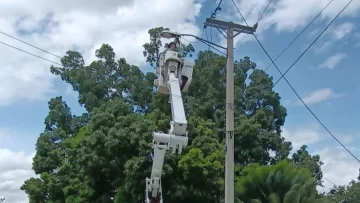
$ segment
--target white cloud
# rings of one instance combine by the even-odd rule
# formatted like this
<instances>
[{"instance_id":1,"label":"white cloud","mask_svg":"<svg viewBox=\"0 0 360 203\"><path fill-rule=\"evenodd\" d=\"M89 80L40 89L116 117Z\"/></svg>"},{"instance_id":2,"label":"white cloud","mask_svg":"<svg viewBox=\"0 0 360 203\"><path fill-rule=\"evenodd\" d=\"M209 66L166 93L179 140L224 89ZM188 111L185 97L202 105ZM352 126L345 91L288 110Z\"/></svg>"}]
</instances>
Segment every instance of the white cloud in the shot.
<instances>
[{"instance_id":1,"label":"white cloud","mask_svg":"<svg viewBox=\"0 0 360 203\"><path fill-rule=\"evenodd\" d=\"M148 29L158 26L168 27L175 31L192 34L199 35L200 31L195 24L195 17L199 15L203 0L187 0L170 2L165 0L144 1L140 0L117 1L113 0L104 2L80 0L75 2L67 0L50 3L45 0L36 0L29 2L16 0L12 1L0 1L2 12L0 19L0 26L2 31L61 56L69 49L75 49L83 53L87 64L94 58L94 51L103 43L109 43L114 49L118 58L123 57L130 63L138 66L146 64L142 52L142 44L148 41ZM48 95L55 93L54 78L49 72L49 63L1 45L0 53L2 57L0 64L0 105L8 105L20 100L30 100L47 99ZM58 58L48 55L5 36L0 34L0 41L7 43L56 62L60 62Z\"/></svg>"},{"instance_id":2,"label":"white cloud","mask_svg":"<svg viewBox=\"0 0 360 203\"><path fill-rule=\"evenodd\" d=\"M69 96L73 98L78 98L79 94L78 92L74 91L72 86L68 84L67 83L63 92L63 94Z\"/></svg>"},{"instance_id":3,"label":"white cloud","mask_svg":"<svg viewBox=\"0 0 360 203\"><path fill-rule=\"evenodd\" d=\"M291 105L292 101L290 100L282 100L282 105L286 106Z\"/></svg>"},{"instance_id":4,"label":"white cloud","mask_svg":"<svg viewBox=\"0 0 360 203\"><path fill-rule=\"evenodd\" d=\"M309 30L309 34L307 34L307 37L310 39L314 39L321 31L321 29L319 28L314 28L311 30Z\"/></svg>"},{"instance_id":5,"label":"white cloud","mask_svg":"<svg viewBox=\"0 0 360 203\"><path fill-rule=\"evenodd\" d=\"M343 148L335 147L325 147L325 148L314 151L313 154L319 154L321 159L324 163L322 169L323 175L326 179L324 180L325 191L329 191L333 186L332 181L335 185L347 185L351 180L355 179L358 175L358 169L360 168L360 164L348 153ZM354 152L359 152L357 151L351 150ZM326 180L327 179L332 182ZM356 154L360 155L359 153Z\"/></svg>"},{"instance_id":6,"label":"white cloud","mask_svg":"<svg viewBox=\"0 0 360 203\"><path fill-rule=\"evenodd\" d=\"M332 41L325 41L324 43L318 46L314 49L315 53L318 54L324 53L330 50L334 44L334 42Z\"/></svg>"},{"instance_id":7,"label":"white cloud","mask_svg":"<svg viewBox=\"0 0 360 203\"><path fill-rule=\"evenodd\" d=\"M344 23L338 26L334 29L332 31L332 35L335 40L339 40L344 38L344 37L350 33L351 33L354 28L355 27L353 23L347 22Z\"/></svg>"},{"instance_id":8,"label":"white cloud","mask_svg":"<svg viewBox=\"0 0 360 203\"><path fill-rule=\"evenodd\" d=\"M279 0L272 3L269 7L260 23L257 31L258 35L269 28L274 27L276 31L280 32L283 31L289 31L300 30L305 26L325 7L329 0L307 0L303 1L289 0ZM250 26L254 25L257 21L268 2L267 0L255 0L251 1L241 0L235 0L240 10ZM346 1L334 1L321 15L318 21L327 21L335 16L348 2ZM359 14L360 2L353 1L341 15L340 17L352 17ZM244 23L231 1L228 2L228 8L232 13L221 16L222 19L234 21L234 16L238 17L237 23ZM234 39L235 43L242 43L253 39L251 36L243 34L243 35ZM346 33L348 27L344 26L341 33ZM340 31L337 36L341 36Z\"/></svg>"},{"instance_id":9,"label":"white cloud","mask_svg":"<svg viewBox=\"0 0 360 203\"><path fill-rule=\"evenodd\" d=\"M321 140L321 136L319 130L319 125L310 124L306 125L292 129L283 128L282 137L284 137L286 141L290 141L292 142L293 150L297 150L303 145L308 145L313 144Z\"/></svg>"},{"instance_id":10,"label":"white cloud","mask_svg":"<svg viewBox=\"0 0 360 203\"><path fill-rule=\"evenodd\" d=\"M339 54L336 54L332 56L331 56L324 61L319 67L322 68L332 69L336 67L341 61L342 60L346 57L346 55L341 53L337 53Z\"/></svg>"},{"instance_id":11,"label":"white cloud","mask_svg":"<svg viewBox=\"0 0 360 203\"><path fill-rule=\"evenodd\" d=\"M320 141L333 141L331 137L323 131L322 130L321 126L316 123L312 123L310 124L302 125L295 128L288 128L284 127L281 134L285 139L286 141L290 141L292 142L293 150L297 150L303 145L309 145L318 143ZM344 144L349 144L356 139L360 138L360 137L353 134L346 133L340 132L333 132L337 139Z\"/></svg>"},{"instance_id":12,"label":"white cloud","mask_svg":"<svg viewBox=\"0 0 360 203\"><path fill-rule=\"evenodd\" d=\"M348 36L354 30L355 26L353 23L347 22L345 22L341 24L333 27L331 27L323 34L323 38L325 36L330 36L330 39L325 40L324 42L317 46L316 47L314 50L316 54L319 54L324 53L330 50L332 50L331 48L333 47L336 42L342 40L342 42L346 43L346 41L344 41L344 38ZM317 31L316 35L319 34L319 30L315 30L316 33ZM314 32L310 33L313 34L314 34Z\"/></svg>"},{"instance_id":13,"label":"white cloud","mask_svg":"<svg viewBox=\"0 0 360 203\"><path fill-rule=\"evenodd\" d=\"M328 142L325 144L320 144L320 142L324 142L328 140L329 136L326 132L322 131L319 125L314 124L310 124L291 129L284 128L282 134L282 135L287 141L291 141L293 145L293 151L297 150L303 145L308 145L310 154L316 154L320 155L320 158L324 163L322 170L324 178L324 182L325 188L317 188L321 191L329 191L330 188L332 188L333 184L326 180L326 178L337 185L344 185L348 184L351 180L356 178L358 174L358 169L360 168L360 164L340 146L332 141L330 147ZM354 137L347 134L335 133L338 138L341 142L345 144L350 142ZM360 156L359 150L350 146L347 146L348 149L352 151L355 155Z\"/></svg>"},{"instance_id":14,"label":"white cloud","mask_svg":"<svg viewBox=\"0 0 360 203\"><path fill-rule=\"evenodd\" d=\"M342 138L343 141L341 142L345 144L351 143L354 139L355 138L351 135L343 135Z\"/></svg>"},{"instance_id":15,"label":"white cloud","mask_svg":"<svg viewBox=\"0 0 360 203\"><path fill-rule=\"evenodd\" d=\"M34 100L41 99L44 95L49 94L53 92L53 85L51 81L54 77L50 74L49 69L49 65L42 61L38 61L30 56L26 56L19 53L6 47L2 47L0 50L0 54L7 57L3 57L0 63L0 106L8 105L17 101L22 100ZM5 41L2 38L1 41Z\"/></svg>"},{"instance_id":16,"label":"white cloud","mask_svg":"<svg viewBox=\"0 0 360 203\"><path fill-rule=\"evenodd\" d=\"M358 138L356 133L346 133L337 131L333 131L333 133L337 138L340 141L344 144L351 144L354 140L356 143L357 138ZM330 140L332 140L332 138L330 137L327 138Z\"/></svg>"},{"instance_id":17,"label":"white cloud","mask_svg":"<svg viewBox=\"0 0 360 203\"><path fill-rule=\"evenodd\" d=\"M31 168L32 168L32 159L35 154L26 154L23 152L15 152L5 148L0 149L0 196L6 198L6 202L17 203L24 203L28 202L27 196L24 192L20 190L21 185L23 184L25 180L31 177L34 177L35 175Z\"/></svg>"},{"instance_id":18,"label":"white cloud","mask_svg":"<svg viewBox=\"0 0 360 203\"><path fill-rule=\"evenodd\" d=\"M308 105L314 104L326 101L330 99L337 98L342 96L345 94L339 94L335 93L332 89L328 88L322 88L324 89L319 89L314 91L302 98L304 102ZM296 103L301 104L303 104L299 101Z\"/></svg>"},{"instance_id":19,"label":"white cloud","mask_svg":"<svg viewBox=\"0 0 360 203\"><path fill-rule=\"evenodd\" d=\"M280 0L274 7L274 11L269 16L268 21L276 25L278 31L288 30L299 29L304 26L322 10L328 2L327 0L306 0L301 2L294 0ZM332 19L348 2L346 1L335 1L322 13L321 18L324 20ZM342 16L353 16L358 14L356 13L360 8L360 2L353 2L342 14Z\"/></svg>"},{"instance_id":20,"label":"white cloud","mask_svg":"<svg viewBox=\"0 0 360 203\"><path fill-rule=\"evenodd\" d=\"M355 33L353 37L353 40L355 40L355 47L359 47L360 45L360 33L358 32L359 33Z\"/></svg>"},{"instance_id":21,"label":"white cloud","mask_svg":"<svg viewBox=\"0 0 360 203\"><path fill-rule=\"evenodd\" d=\"M333 99L341 97L345 95L345 93L336 93L330 88L323 88L321 89L315 90L302 97L302 100L308 105L317 104L317 103L329 101L331 99ZM303 105L301 101L300 100L294 101L286 100L288 101L284 101L284 105L291 106L301 106ZM327 103L328 105L332 105L331 103Z\"/></svg>"}]
</instances>

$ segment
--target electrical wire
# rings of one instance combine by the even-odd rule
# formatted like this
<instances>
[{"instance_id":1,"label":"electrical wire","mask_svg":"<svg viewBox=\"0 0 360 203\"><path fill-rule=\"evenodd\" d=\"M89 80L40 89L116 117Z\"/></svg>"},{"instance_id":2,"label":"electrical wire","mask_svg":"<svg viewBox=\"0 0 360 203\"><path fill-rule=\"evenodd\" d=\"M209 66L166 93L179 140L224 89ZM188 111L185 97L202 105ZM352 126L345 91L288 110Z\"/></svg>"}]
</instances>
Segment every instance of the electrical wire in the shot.
<instances>
[{"instance_id":1,"label":"electrical wire","mask_svg":"<svg viewBox=\"0 0 360 203\"><path fill-rule=\"evenodd\" d=\"M42 51L49 54L59 58L61 59L62 57L59 56L43 49L33 45L17 38L13 36L11 36L11 35L4 32L0 31L0 33L6 36L21 42L32 47Z\"/></svg>"},{"instance_id":2,"label":"electrical wire","mask_svg":"<svg viewBox=\"0 0 360 203\"><path fill-rule=\"evenodd\" d=\"M340 144L348 153L360 163L360 159L355 156L337 137L332 134L332 133L322 122L308 106L297 92L292 86L275 63L264 47L255 34L253 34L253 35L261 47L264 52L271 61L276 68L283 77L286 82L289 86L306 108L313 116L326 131L330 134L332 138ZM249 26L244 17L241 13L234 1L235 0L232 0L232 1L238 12L246 24ZM342 12L353 0L350 0L349 2L344 8L344 9L340 11Z\"/></svg>"},{"instance_id":3,"label":"electrical wire","mask_svg":"<svg viewBox=\"0 0 360 203\"><path fill-rule=\"evenodd\" d=\"M221 10L221 7L220 7L222 3L223 0L220 0L217 7L216 7L215 11Z\"/></svg>"},{"instance_id":4,"label":"electrical wire","mask_svg":"<svg viewBox=\"0 0 360 203\"><path fill-rule=\"evenodd\" d=\"M310 21L308 25L296 36L287 46L274 60L275 61L282 56L282 54L290 48L290 47L307 29L323 12L334 0L330 0L324 8L311 20L313 21ZM264 70L265 71L273 65L271 62Z\"/></svg>"},{"instance_id":5,"label":"electrical wire","mask_svg":"<svg viewBox=\"0 0 360 203\"><path fill-rule=\"evenodd\" d=\"M207 81L207 80L210 75L210 72L205 78L205 79L198 89L197 93L193 96L196 98L200 91ZM206 55L206 65L208 68L209 69L210 69L209 62L209 52L211 49L210 45L209 43L208 49ZM209 35L208 37L207 29L205 29L205 33L207 41L209 40Z\"/></svg>"},{"instance_id":6,"label":"electrical wire","mask_svg":"<svg viewBox=\"0 0 360 203\"><path fill-rule=\"evenodd\" d=\"M227 55L226 54L215 47L210 44L211 43L207 43L203 41L198 40L207 46L213 49L223 55ZM195 44L194 43L189 41L190 40L186 40L185 38L183 38L184 40L191 44Z\"/></svg>"},{"instance_id":7,"label":"electrical wire","mask_svg":"<svg viewBox=\"0 0 360 203\"><path fill-rule=\"evenodd\" d=\"M257 22L258 23L259 23L261 19L262 19L264 14L268 8L272 1L273 0L269 0L269 1L267 5L261 14Z\"/></svg>"},{"instance_id":8,"label":"electrical wire","mask_svg":"<svg viewBox=\"0 0 360 203\"><path fill-rule=\"evenodd\" d=\"M323 177L323 178L332 184L334 185L332 186L336 186L336 184L332 181L325 177Z\"/></svg>"},{"instance_id":9,"label":"electrical wire","mask_svg":"<svg viewBox=\"0 0 360 203\"><path fill-rule=\"evenodd\" d=\"M58 55L52 53L29 43L15 37L8 34L4 32L0 31L0 34L6 35L7 36L18 41L30 46L44 52L54 56L61 59L61 58L63 58ZM187 41L192 44L198 43L199 41L201 42L222 54L226 54L213 46L207 43L201 41L197 39L195 42L191 42L183 38L186 42ZM205 27L202 32L202 37L200 38L203 38ZM15 47L13 47L11 48L17 49L19 49ZM29 53L27 53L31 55L33 54ZM49 60L47 59L42 59L45 60ZM7 44L6 44L7 46L9 45ZM38 57L37 55L36 57ZM59 65L58 63L57 65Z\"/></svg>"},{"instance_id":10,"label":"electrical wire","mask_svg":"<svg viewBox=\"0 0 360 203\"><path fill-rule=\"evenodd\" d=\"M274 86L276 86L276 85L288 72L302 57L312 46L323 34L331 25L339 16L351 3L354 0L350 0L340 12L335 16L323 30L314 40L303 52L294 62L285 72L275 83Z\"/></svg>"},{"instance_id":11,"label":"electrical wire","mask_svg":"<svg viewBox=\"0 0 360 203\"><path fill-rule=\"evenodd\" d=\"M201 41L197 39L193 42L190 42L190 41L184 38L181 38L188 42L192 44L196 44L197 43ZM205 26L202 31L201 39L202 37L203 39L204 34L205 28Z\"/></svg>"},{"instance_id":12,"label":"electrical wire","mask_svg":"<svg viewBox=\"0 0 360 203\"><path fill-rule=\"evenodd\" d=\"M221 7L220 7L222 3L223 0L220 0L217 6L213 12L211 14L211 18L214 19L216 18L217 11L221 11Z\"/></svg>"},{"instance_id":13,"label":"electrical wire","mask_svg":"<svg viewBox=\"0 0 360 203\"><path fill-rule=\"evenodd\" d=\"M1 41L0 42L0 43L7 46L17 50L33 56L38 58L49 62L60 66L63 67L62 65L58 63L42 57L31 53L24 50L8 44Z\"/></svg>"},{"instance_id":14,"label":"electrical wire","mask_svg":"<svg viewBox=\"0 0 360 203\"><path fill-rule=\"evenodd\" d=\"M200 42L211 48L224 55L226 55L225 53L221 51L217 48L213 46L209 43L208 43L205 41L197 39L196 40L195 42L192 42L183 37L182 39L186 41L191 44L194 44ZM206 27L204 26L202 33L201 39L203 38L205 31ZM206 31L207 41L209 41L208 36ZM211 43L212 41L212 37L210 41Z\"/></svg>"},{"instance_id":15,"label":"electrical wire","mask_svg":"<svg viewBox=\"0 0 360 203\"><path fill-rule=\"evenodd\" d=\"M211 74L210 74L211 72L209 71L209 72L206 76L204 81L201 84L197 91L194 95L193 97L196 98L205 84L206 83L208 82L208 79ZM210 62L209 53L210 55L209 51L211 51L211 47L212 48L214 49L215 48L210 46L212 45L208 44L207 43L208 47L207 51L206 56L205 62L206 60L206 65L208 68L208 70L210 70L210 67L209 60ZM206 40L209 41L209 36L206 29L205 28L205 32ZM224 52L218 51L225 56L228 54L222 53Z\"/></svg>"}]
</instances>

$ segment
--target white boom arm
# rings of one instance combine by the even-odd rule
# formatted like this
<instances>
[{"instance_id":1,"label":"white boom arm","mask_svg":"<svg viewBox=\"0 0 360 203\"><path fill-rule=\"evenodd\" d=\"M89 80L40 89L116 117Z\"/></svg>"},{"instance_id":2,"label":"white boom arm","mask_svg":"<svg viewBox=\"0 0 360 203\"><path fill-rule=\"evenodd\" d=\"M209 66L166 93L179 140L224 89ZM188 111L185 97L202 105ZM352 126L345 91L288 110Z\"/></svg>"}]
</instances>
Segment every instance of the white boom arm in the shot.
<instances>
[{"instance_id":1,"label":"white boom arm","mask_svg":"<svg viewBox=\"0 0 360 203\"><path fill-rule=\"evenodd\" d=\"M172 116L172 120L170 123L170 129L168 133L158 132L153 132L153 146L154 150L153 159L153 164L150 178L146 178L146 184L145 203L163 203L161 180L162 172L166 151L171 149L173 154L177 152L181 155L183 147L188 146L188 140L186 128L187 128L187 124L181 92L187 90L192 80L192 76L193 64L187 61L183 61L180 57L179 52L168 50L160 56L159 63L156 72L160 77L153 82L158 88L158 92L165 94L169 94L169 101L171 104Z\"/></svg>"},{"instance_id":2,"label":"white boom arm","mask_svg":"<svg viewBox=\"0 0 360 203\"><path fill-rule=\"evenodd\" d=\"M185 115L184 107L178 78L176 78L175 74L176 73L172 72L169 75L169 79L168 84L170 92L170 99L172 114L173 121L171 123L171 128L169 132L171 134L173 134L183 136L187 136L186 127L187 129L187 121Z\"/></svg>"}]
</instances>

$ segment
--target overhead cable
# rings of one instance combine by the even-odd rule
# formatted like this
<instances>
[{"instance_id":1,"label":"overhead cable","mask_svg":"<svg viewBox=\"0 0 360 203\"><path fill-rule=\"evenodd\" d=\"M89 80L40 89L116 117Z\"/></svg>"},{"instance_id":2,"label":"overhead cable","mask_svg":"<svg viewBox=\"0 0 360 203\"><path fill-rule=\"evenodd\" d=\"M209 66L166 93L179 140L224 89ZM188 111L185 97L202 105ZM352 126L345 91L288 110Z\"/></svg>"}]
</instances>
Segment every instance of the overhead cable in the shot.
<instances>
[{"instance_id":1,"label":"overhead cable","mask_svg":"<svg viewBox=\"0 0 360 203\"><path fill-rule=\"evenodd\" d=\"M282 76L288 85L296 95L306 108L313 116L326 131L330 134L332 138L340 144L350 155L360 163L360 159L355 156L337 137L333 135L333 134L323 123L315 114L304 101L301 97L293 87L275 63L264 47L255 34L253 34L256 40L259 44L264 52L271 61L276 68ZM235 0L232 0L232 1L238 12L246 24L249 26L244 17L241 13L236 4L234 1ZM353 0L350 0L348 4L341 10L337 16L339 16L343 10L345 10L350 4ZM330 22L331 23L334 21Z\"/></svg>"},{"instance_id":2,"label":"overhead cable","mask_svg":"<svg viewBox=\"0 0 360 203\"><path fill-rule=\"evenodd\" d=\"M329 23L323 30L313 41L303 52L294 62L285 72L286 73L282 74L280 78L275 82L274 87L288 72L302 57L312 46L324 33L332 24L340 15L351 3L354 0L350 0L343 8Z\"/></svg>"},{"instance_id":3,"label":"overhead cable","mask_svg":"<svg viewBox=\"0 0 360 203\"><path fill-rule=\"evenodd\" d=\"M275 61L282 56L282 54L288 50L292 45L310 26L323 12L334 0L330 0L324 8L309 22L307 26L303 29L302 30L287 46L274 60ZM265 71L273 65L270 61L270 64L264 69Z\"/></svg>"},{"instance_id":4,"label":"overhead cable","mask_svg":"<svg viewBox=\"0 0 360 203\"><path fill-rule=\"evenodd\" d=\"M62 66L61 64L50 60L37 55L31 53L24 50L8 44L1 41L0 40L0 44L3 44L4 45L12 48L25 53L38 58L49 62L57 65Z\"/></svg>"},{"instance_id":5,"label":"overhead cable","mask_svg":"<svg viewBox=\"0 0 360 203\"><path fill-rule=\"evenodd\" d=\"M33 45L29 43L19 39L13 36L2 31L0 31L0 33L6 36L16 40L32 47L44 52L59 58L61 58L59 59L63 58L58 55L52 53L46 50Z\"/></svg>"}]
</instances>

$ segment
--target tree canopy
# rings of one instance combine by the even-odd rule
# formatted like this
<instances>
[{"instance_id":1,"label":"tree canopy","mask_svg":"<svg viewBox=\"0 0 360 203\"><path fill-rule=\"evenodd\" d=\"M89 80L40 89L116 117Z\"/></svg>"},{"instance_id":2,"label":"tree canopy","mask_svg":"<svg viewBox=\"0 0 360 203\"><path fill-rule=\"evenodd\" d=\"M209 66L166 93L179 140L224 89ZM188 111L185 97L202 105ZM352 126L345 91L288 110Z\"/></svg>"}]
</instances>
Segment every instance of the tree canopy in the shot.
<instances>
[{"instance_id":1,"label":"tree canopy","mask_svg":"<svg viewBox=\"0 0 360 203\"><path fill-rule=\"evenodd\" d=\"M74 115L61 96L53 98L49 101L49 113L45 120L45 126L36 143L36 154L33 160L33 169L40 177L27 179L21 188L28 194L30 203L98 203L117 202L136 203L144 200L145 177L149 177L152 163L148 156L151 151L152 131L168 131L171 114L167 96L156 93L153 81L157 76L153 73L143 73L139 67L128 64L125 58L116 58L113 48L109 44L104 44L95 52L96 60L86 65L80 52L68 51L61 61L63 67L51 66L51 72L73 87L79 94L78 102L85 107L87 112L79 116ZM188 92L183 94L185 109L188 120L189 146L181 155L167 153L162 179L164 202L183 203L216 203L222 201L224 192L224 156L223 145L225 130L225 116L226 58L210 51L199 51L195 60L193 80ZM263 173L264 177L273 177L272 170L284 171L283 178L295 178L297 171L304 175L301 184L305 184L307 179L314 178L320 185L322 178L320 156L310 156L305 146L295 153L291 159L295 168L280 161L288 158L292 149L291 143L286 141L281 136L281 128L284 124L287 113L285 107L281 105L279 94L272 89L274 79L258 67L248 56L234 62L235 78L235 149L236 175L239 181L245 180L244 172L255 162L259 168L253 173ZM150 41L144 45L144 55L149 65L153 66L163 46L158 33L166 28L159 27L149 30ZM284 185L270 191L282 193L292 191L292 185L298 192L303 186L296 186L297 181L290 183L284 180ZM185 54L189 55L195 52L191 44L184 46ZM309 190L305 188L308 193L316 194L313 181ZM309 173L301 173L303 167L311 169ZM265 169L259 166L276 165ZM287 173L281 167L290 168Z\"/></svg>"},{"instance_id":2,"label":"tree canopy","mask_svg":"<svg viewBox=\"0 0 360 203\"><path fill-rule=\"evenodd\" d=\"M321 199L317 197L315 192L316 188L316 180L312 176L311 172L306 168L297 168L290 162L284 159L275 165L267 166L260 166L257 164L251 164L245 167L242 173L244 174L238 178L236 186L237 186L237 195L239 202L248 203L254 202L269 203L323 203L327 202L325 198Z\"/></svg>"}]
</instances>

